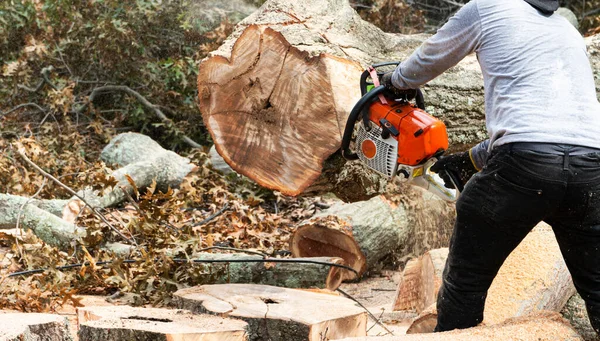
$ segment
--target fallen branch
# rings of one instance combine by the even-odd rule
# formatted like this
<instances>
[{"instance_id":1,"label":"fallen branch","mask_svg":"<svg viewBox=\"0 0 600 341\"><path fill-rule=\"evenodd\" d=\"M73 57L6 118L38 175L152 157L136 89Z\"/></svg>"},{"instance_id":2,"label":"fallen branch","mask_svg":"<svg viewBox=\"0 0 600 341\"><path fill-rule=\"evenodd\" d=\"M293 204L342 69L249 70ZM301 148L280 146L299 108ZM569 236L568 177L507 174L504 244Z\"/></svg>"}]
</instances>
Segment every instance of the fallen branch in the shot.
<instances>
[{"instance_id":1,"label":"fallen branch","mask_svg":"<svg viewBox=\"0 0 600 341\"><path fill-rule=\"evenodd\" d=\"M91 206L86 200L73 190L51 175L43 170L43 169L30 160L25 154L23 146L19 146L16 151L21 158L28 164L36 170L42 175L55 183L80 200L103 222L112 230L125 240L131 243L135 243L132 240L124 235L117 229L98 211L96 207Z\"/></svg>"}]
</instances>

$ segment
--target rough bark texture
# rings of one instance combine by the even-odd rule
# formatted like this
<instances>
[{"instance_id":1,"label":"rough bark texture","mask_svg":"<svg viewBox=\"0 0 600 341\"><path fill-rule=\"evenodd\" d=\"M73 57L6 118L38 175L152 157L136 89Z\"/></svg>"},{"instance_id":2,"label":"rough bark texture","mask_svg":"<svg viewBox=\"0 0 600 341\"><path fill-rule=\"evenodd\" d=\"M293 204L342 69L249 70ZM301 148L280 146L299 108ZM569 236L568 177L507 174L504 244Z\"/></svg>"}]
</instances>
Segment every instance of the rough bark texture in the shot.
<instances>
[{"instance_id":1,"label":"rough bark texture","mask_svg":"<svg viewBox=\"0 0 600 341\"><path fill-rule=\"evenodd\" d=\"M316 288L334 290L338 288L342 281L345 270L332 266L315 264L285 263L215 263L205 265L208 271L206 275L207 280L202 283L216 284L237 283L259 284L292 288ZM223 260L223 259L260 259L264 257L240 254L220 254L200 253L192 258ZM298 260L323 262L346 265L343 259L332 257L315 257L313 258L303 258Z\"/></svg>"},{"instance_id":2,"label":"rough bark texture","mask_svg":"<svg viewBox=\"0 0 600 341\"><path fill-rule=\"evenodd\" d=\"M546 223L540 223L521 243L510 255L501 267L488 292L484 314L484 324L497 324L509 318L529 314L538 310L560 311L575 291L571 278L551 228ZM422 313L413 323L413 330L423 332L432 332L426 326L433 328L435 324L430 322L436 319L436 311L428 309ZM433 302L437 299L432 295L427 300ZM442 281L436 281L439 286ZM442 263L442 258L437 261Z\"/></svg>"},{"instance_id":3,"label":"rough bark texture","mask_svg":"<svg viewBox=\"0 0 600 341\"><path fill-rule=\"evenodd\" d=\"M73 341L69 331L67 318L58 315L31 313L9 313L0 315L0 340L5 341L43 340L46 341Z\"/></svg>"},{"instance_id":4,"label":"rough bark texture","mask_svg":"<svg viewBox=\"0 0 600 341\"><path fill-rule=\"evenodd\" d=\"M209 315L195 315L186 311L154 308L137 308L126 306L79 307L77 311L79 330L79 341L131 340L147 341L162 340L217 341L247 341L246 323L240 320L230 319Z\"/></svg>"},{"instance_id":5,"label":"rough bark texture","mask_svg":"<svg viewBox=\"0 0 600 341\"><path fill-rule=\"evenodd\" d=\"M600 341L600 336L594 330L589 320L585 305L585 303L579 294L574 294L567 302L561 312L563 315L570 323L573 327L582 337L586 341Z\"/></svg>"},{"instance_id":6,"label":"rough bark texture","mask_svg":"<svg viewBox=\"0 0 600 341\"><path fill-rule=\"evenodd\" d=\"M92 194L90 199L94 200L96 205L100 207L108 207L116 205L124 201L126 197L124 190L131 194L135 191L125 176L130 176L138 189L144 189L156 181L158 191L166 191L169 187L173 188L178 186L186 175L195 169L195 165L191 164L190 160L163 148L156 142L147 136L135 133L125 133L117 136L102 150L101 159L108 164L113 164L121 167L111 174L119 182L114 190L107 194L95 198Z\"/></svg>"},{"instance_id":7,"label":"rough bark texture","mask_svg":"<svg viewBox=\"0 0 600 341\"><path fill-rule=\"evenodd\" d=\"M531 341L579 341L583 339L572 328L557 312L541 312L532 315L514 318L508 320L500 324L488 326L480 326L472 328L440 333L417 334L396 336L385 336L381 337L377 336L341 339L336 341L489 341L508 340Z\"/></svg>"},{"instance_id":8,"label":"rough bark texture","mask_svg":"<svg viewBox=\"0 0 600 341\"><path fill-rule=\"evenodd\" d=\"M20 214L20 227L31 229L35 235L48 244L62 248L66 248L76 239L85 236L85 231L74 224L67 221L37 206L45 207L42 201L34 200L29 202L29 198L4 194L0 194L0 229L14 229Z\"/></svg>"},{"instance_id":9,"label":"rough bark texture","mask_svg":"<svg viewBox=\"0 0 600 341\"><path fill-rule=\"evenodd\" d=\"M339 257L345 260L347 264L361 274L374 267L379 260L399 249L405 240L408 228L406 213L394 209L384 197L376 197L366 201L349 204L337 203L307 221L301 223L294 233L290 241L290 250L294 257L311 257L326 256ZM346 270L345 278L355 278L354 274Z\"/></svg>"},{"instance_id":10,"label":"rough bark texture","mask_svg":"<svg viewBox=\"0 0 600 341\"><path fill-rule=\"evenodd\" d=\"M350 300L339 296L301 290L257 285L231 284L226 285L208 285L180 290L174 294L174 299L178 307L190 310L197 313L207 313L241 319L247 322L249 326L249 341L317 341L340 338L360 336L366 336L367 313Z\"/></svg>"},{"instance_id":11,"label":"rough bark texture","mask_svg":"<svg viewBox=\"0 0 600 341\"><path fill-rule=\"evenodd\" d=\"M419 314L426 308L435 303L439 289L442 282L442 274L448 254L448 248L430 250L420 257L409 261L404 269L395 300L393 304L393 310L414 310Z\"/></svg>"},{"instance_id":12,"label":"rough bark texture","mask_svg":"<svg viewBox=\"0 0 600 341\"><path fill-rule=\"evenodd\" d=\"M344 258L347 264L362 274L381 265L379 261L386 256L393 255L396 260L401 260L428 246L440 247L447 246L455 215L453 206L420 189L410 188L406 185L408 192L395 208L384 197L376 197L369 200L350 204L338 203L310 219L299 224L290 241L290 250L295 257L309 257L328 256ZM346 278L355 278L353 274L347 271Z\"/></svg>"}]
</instances>

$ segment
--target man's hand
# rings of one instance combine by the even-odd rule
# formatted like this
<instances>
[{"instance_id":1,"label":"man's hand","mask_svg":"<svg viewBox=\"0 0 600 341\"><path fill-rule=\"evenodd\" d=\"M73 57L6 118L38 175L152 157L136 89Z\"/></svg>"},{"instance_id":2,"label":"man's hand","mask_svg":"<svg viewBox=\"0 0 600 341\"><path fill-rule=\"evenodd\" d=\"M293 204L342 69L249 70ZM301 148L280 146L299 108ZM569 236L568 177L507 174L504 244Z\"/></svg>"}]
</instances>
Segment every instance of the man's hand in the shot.
<instances>
[{"instance_id":1,"label":"man's hand","mask_svg":"<svg viewBox=\"0 0 600 341\"><path fill-rule=\"evenodd\" d=\"M411 89L401 90L395 87L392 82L392 75L394 71L389 71L391 72L384 73L380 80L381 85L385 86L387 90L395 95L403 98L407 100L411 100L416 97L417 91L416 89Z\"/></svg>"},{"instance_id":2,"label":"man's hand","mask_svg":"<svg viewBox=\"0 0 600 341\"><path fill-rule=\"evenodd\" d=\"M444 181L444 186L451 189L455 188L447 172L451 172L457 176L463 185L478 171L472 161L468 150L466 152L451 154L445 157L440 158L431 168L431 170L439 175Z\"/></svg>"}]
</instances>

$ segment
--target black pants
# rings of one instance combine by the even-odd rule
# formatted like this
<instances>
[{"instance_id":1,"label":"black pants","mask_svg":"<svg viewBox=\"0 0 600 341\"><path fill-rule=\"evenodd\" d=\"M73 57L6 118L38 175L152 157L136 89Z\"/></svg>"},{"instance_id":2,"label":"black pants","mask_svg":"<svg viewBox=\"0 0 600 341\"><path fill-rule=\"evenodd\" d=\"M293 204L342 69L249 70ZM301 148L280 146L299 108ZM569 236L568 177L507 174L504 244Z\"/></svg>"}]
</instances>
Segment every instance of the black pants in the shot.
<instances>
[{"instance_id":1,"label":"black pants","mask_svg":"<svg viewBox=\"0 0 600 341\"><path fill-rule=\"evenodd\" d=\"M495 149L483 170L469 181L457 203L457 218L450 244L450 251L437 301L438 321L436 332L475 326L483 320L484 305L488 290L500 267L508 256L532 229L542 220L552 226L564 258L577 290L586 303L590 320L596 332L600 332L600 152L581 155L555 155L516 149L509 144Z\"/></svg>"}]
</instances>

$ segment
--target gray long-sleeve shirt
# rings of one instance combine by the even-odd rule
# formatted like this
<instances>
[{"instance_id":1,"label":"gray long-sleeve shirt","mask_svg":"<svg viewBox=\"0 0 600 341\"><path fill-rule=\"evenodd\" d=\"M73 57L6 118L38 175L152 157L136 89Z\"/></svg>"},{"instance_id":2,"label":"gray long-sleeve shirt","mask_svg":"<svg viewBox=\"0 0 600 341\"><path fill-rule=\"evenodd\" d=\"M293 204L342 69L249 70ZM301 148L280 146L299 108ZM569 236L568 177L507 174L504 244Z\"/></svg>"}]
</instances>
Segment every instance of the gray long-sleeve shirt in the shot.
<instances>
[{"instance_id":1,"label":"gray long-sleeve shirt","mask_svg":"<svg viewBox=\"0 0 600 341\"><path fill-rule=\"evenodd\" d=\"M556 13L547 17L522 0L473 0L464 6L440 29L395 70L392 81L395 86L402 89L419 87L453 66L470 53L476 52L484 78L486 117L486 126L491 140L473 151L485 151L484 146L490 151L499 145L515 142L529 142L558 143L600 148L600 104L597 100L593 75L587 55L584 40L576 29L564 18Z\"/></svg>"}]
</instances>

